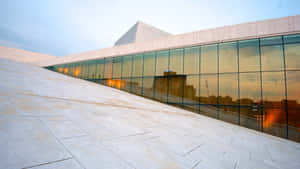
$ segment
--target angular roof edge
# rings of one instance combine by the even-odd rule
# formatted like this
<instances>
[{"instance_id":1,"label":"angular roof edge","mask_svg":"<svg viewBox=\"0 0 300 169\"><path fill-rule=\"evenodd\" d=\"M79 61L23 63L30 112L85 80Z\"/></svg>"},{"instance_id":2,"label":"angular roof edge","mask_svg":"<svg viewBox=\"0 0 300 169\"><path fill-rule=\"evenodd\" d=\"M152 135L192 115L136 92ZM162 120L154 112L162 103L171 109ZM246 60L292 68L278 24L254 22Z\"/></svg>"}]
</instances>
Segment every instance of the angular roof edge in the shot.
<instances>
[{"instance_id":1,"label":"angular roof edge","mask_svg":"<svg viewBox=\"0 0 300 169\"><path fill-rule=\"evenodd\" d=\"M216 43L223 42L246 39L264 37L289 34L296 33L300 33L300 15L291 16L265 20L245 23L202 30L193 32L170 36L158 38L153 40L134 43L128 44L105 48L97 50L76 54L68 55L57 59L47 63L43 63L43 66L47 66L80 61L96 59L100 58L117 56L133 54L175 48L193 46Z\"/></svg>"}]
</instances>

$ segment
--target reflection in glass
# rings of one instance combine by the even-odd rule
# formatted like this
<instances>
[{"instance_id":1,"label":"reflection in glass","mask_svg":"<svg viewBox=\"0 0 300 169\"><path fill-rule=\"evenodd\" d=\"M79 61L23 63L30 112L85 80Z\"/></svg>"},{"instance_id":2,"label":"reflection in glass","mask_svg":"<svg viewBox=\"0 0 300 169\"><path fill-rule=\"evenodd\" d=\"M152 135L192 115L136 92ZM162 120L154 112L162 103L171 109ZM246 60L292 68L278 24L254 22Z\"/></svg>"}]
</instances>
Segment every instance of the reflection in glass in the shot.
<instances>
[{"instance_id":1,"label":"reflection in glass","mask_svg":"<svg viewBox=\"0 0 300 169\"><path fill-rule=\"evenodd\" d=\"M263 130L268 133L279 136L284 137L286 136L286 121L285 100L285 94L284 73L282 72L263 72L262 75L263 100Z\"/></svg>"},{"instance_id":2,"label":"reflection in glass","mask_svg":"<svg viewBox=\"0 0 300 169\"><path fill-rule=\"evenodd\" d=\"M255 39L251 40L239 41L239 70L240 72L253 71L258 71L260 70L260 66L259 49L259 41L258 39Z\"/></svg>"},{"instance_id":3,"label":"reflection in glass","mask_svg":"<svg viewBox=\"0 0 300 169\"><path fill-rule=\"evenodd\" d=\"M260 41L261 46L270 45L278 45L282 44L282 37L280 36L275 36L277 37L273 37L261 38Z\"/></svg>"},{"instance_id":4,"label":"reflection in glass","mask_svg":"<svg viewBox=\"0 0 300 169\"><path fill-rule=\"evenodd\" d=\"M186 81L186 75L178 74L175 73L177 72L171 72L171 73L168 78L168 102L173 103L177 103L181 104L182 102L183 90L184 86L184 81Z\"/></svg>"},{"instance_id":5,"label":"reflection in glass","mask_svg":"<svg viewBox=\"0 0 300 169\"><path fill-rule=\"evenodd\" d=\"M219 104L229 105L238 104L238 78L237 73L233 73L235 74L220 74L219 77Z\"/></svg>"},{"instance_id":6,"label":"reflection in glass","mask_svg":"<svg viewBox=\"0 0 300 169\"><path fill-rule=\"evenodd\" d=\"M300 142L300 87L300 71L287 71L287 92L288 116L288 138Z\"/></svg>"},{"instance_id":7,"label":"reflection in glass","mask_svg":"<svg viewBox=\"0 0 300 169\"><path fill-rule=\"evenodd\" d=\"M199 86L199 76L197 75L189 75L191 76L186 76L186 79L184 81L184 103L194 103L199 104L200 89Z\"/></svg>"},{"instance_id":8,"label":"reflection in glass","mask_svg":"<svg viewBox=\"0 0 300 169\"><path fill-rule=\"evenodd\" d=\"M96 79L100 79L104 78L104 59L103 59L96 61L97 65L96 69L97 68L95 76L96 76Z\"/></svg>"},{"instance_id":9,"label":"reflection in glass","mask_svg":"<svg viewBox=\"0 0 300 169\"><path fill-rule=\"evenodd\" d=\"M199 72L199 47L192 47L190 48L185 48L184 51L184 74L198 74Z\"/></svg>"},{"instance_id":10,"label":"reflection in glass","mask_svg":"<svg viewBox=\"0 0 300 169\"><path fill-rule=\"evenodd\" d=\"M298 44L286 44L285 47L285 55L286 69L289 70L296 69L300 69L300 43L296 43Z\"/></svg>"},{"instance_id":11,"label":"reflection in glass","mask_svg":"<svg viewBox=\"0 0 300 169\"><path fill-rule=\"evenodd\" d=\"M218 76L216 75L200 75L200 100L201 104L218 104Z\"/></svg>"},{"instance_id":12,"label":"reflection in glass","mask_svg":"<svg viewBox=\"0 0 300 169\"><path fill-rule=\"evenodd\" d=\"M169 71L176 72L178 74L182 74L183 72L183 49L172 49L174 50L170 50L170 66Z\"/></svg>"},{"instance_id":13,"label":"reflection in glass","mask_svg":"<svg viewBox=\"0 0 300 169\"><path fill-rule=\"evenodd\" d=\"M122 78L122 81L121 90L128 91L126 92L131 92L131 79L129 78Z\"/></svg>"},{"instance_id":14,"label":"reflection in glass","mask_svg":"<svg viewBox=\"0 0 300 169\"><path fill-rule=\"evenodd\" d=\"M143 81L142 80L144 79L140 78L133 78L131 81L131 92L138 95L142 95L142 83Z\"/></svg>"},{"instance_id":15,"label":"reflection in glass","mask_svg":"<svg viewBox=\"0 0 300 169\"><path fill-rule=\"evenodd\" d=\"M143 96L151 98L154 98L153 92L154 90L153 91L154 87L154 78L143 78Z\"/></svg>"},{"instance_id":16,"label":"reflection in glass","mask_svg":"<svg viewBox=\"0 0 300 169\"><path fill-rule=\"evenodd\" d=\"M123 57L122 72L122 78L126 78L131 77L132 69L132 56L128 55L130 56L125 56Z\"/></svg>"},{"instance_id":17,"label":"reflection in glass","mask_svg":"<svg viewBox=\"0 0 300 169\"><path fill-rule=\"evenodd\" d=\"M96 66L95 62L91 61L90 60L88 68L89 76L88 78L91 79L95 79L96 75Z\"/></svg>"},{"instance_id":18,"label":"reflection in glass","mask_svg":"<svg viewBox=\"0 0 300 169\"><path fill-rule=\"evenodd\" d=\"M133 58L133 65L132 76L135 77L141 77L143 74L143 55L141 54L136 54L138 55L134 55Z\"/></svg>"},{"instance_id":19,"label":"reflection in glass","mask_svg":"<svg viewBox=\"0 0 300 169\"><path fill-rule=\"evenodd\" d=\"M164 75L164 72L168 72L169 71L168 68L168 57L169 53L168 50L164 50L166 51L161 51L157 52L156 67L156 76L159 76Z\"/></svg>"},{"instance_id":20,"label":"reflection in glass","mask_svg":"<svg viewBox=\"0 0 300 169\"><path fill-rule=\"evenodd\" d=\"M168 83L168 72L165 72L164 76L156 76L154 77L155 93L155 99L163 102L167 102Z\"/></svg>"},{"instance_id":21,"label":"reflection in glass","mask_svg":"<svg viewBox=\"0 0 300 169\"><path fill-rule=\"evenodd\" d=\"M219 110L218 105L200 105L200 114L201 114L211 117L215 118L219 118L218 114Z\"/></svg>"},{"instance_id":22,"label":"reflection in glass","mask_svg":"<svg viewBox=\"0 0 300 169\"><path fill-rule=\"evenodd\" d=\"M105 64L104 77L104 78L111 79L112 77L112 66L113 58L105 58L104 62L105 60Z\"/></svg>"},{"instance_id":23,"label":"reflection in glass","mask_svg":"<svg viewBox=\"0 0 300 169\"><path fill-rule=\"evenodd\" d=\"M254 129L259 130L260 130L262 122L262 118L260 110L261 92L261 88L260 73L240 73L240 79L239 77L240 83L240 106L241 104L240 111L240 124L243 126Z\"/></svg>"},{"instance_id":24,"label":"reflection in glass","mask_svg":"<svg viewBox=\"0 0 300 169\"><path fill-rule=\"evenodd\" d=\"M272 46L262 46L261 49L261 57L262 71L269 71L282 70L283 68L283 52L282 45L276 45Z\"/></svg>"},{"instance_id":25,"label":"reflection in glass","mask_svg":"<svg viewBox=\"0 0 300 169\"><path fill-rule=\"evenodd\" d=\"M112 71L113 75L113 78L121 78L121 74L122 62L122 57L114 57L113 60L113 67Z\"/></svg>"},{"instance_id":26,"label":"reflection in glass","mask_svg":"<svg viewBox=\"0 0 300 169\"><path fill-rule=\"evenodd\" d=\"M235 124L238 124L239 122L239 108L238 106L224 105L226 106L220 105L219 108L219 119Z\"/></svg>"},{"instance_id":27,"label":"reflection in glass","mask_svg":"<svg viewBox=\"0 0 300 169\"><path fill-rule=\"evenodd\" d=\"M219 71L220 73L229 72L237 72L238 70L237 53L237 43L235 42L230 42L228 43L220 43L219 48Z\"/></svg>"},{"instance_id":28,"label":"reflection in glass","mask_svg":"<svg viewBox=\"0 0 300 169\"><path fill-rule=\"evenodd\" d=\"M209 45L201 46L201 52L200 69L201 67L200 73L218 73L218 59L217 44L213 44L215 45Z\"/></svg>"},{"instance_id":29,"label":"reflection in glass","mask_svg":"<svg viewBox=\"0 0 300 169\"><path fill-rule=\"evenodd\" d=\"M149 53L145 53L144 56L144 75L142 76L154 76L155 74L155 52L151 52Z\"/></svg>"}]
</instances>

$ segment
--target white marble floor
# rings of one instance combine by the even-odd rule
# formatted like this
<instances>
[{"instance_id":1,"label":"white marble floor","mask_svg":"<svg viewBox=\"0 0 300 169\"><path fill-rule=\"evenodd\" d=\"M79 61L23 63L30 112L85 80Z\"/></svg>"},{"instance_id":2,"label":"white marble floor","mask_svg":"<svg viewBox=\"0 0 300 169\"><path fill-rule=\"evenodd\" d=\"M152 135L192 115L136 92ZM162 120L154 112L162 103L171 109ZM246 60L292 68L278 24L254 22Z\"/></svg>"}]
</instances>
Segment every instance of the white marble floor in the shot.
<instances>
[{"instance_id":1,"label":"white marble floor","mask_svg":"<svg viewBox=\"0 0 300 169\"><path fill-rule=\"evenodd\" d=\"M104 86L82 80L69 77L31 65L0 59L0 169L19 169L23 168L44 169L77 169L81 168L92 169L96 168L105 169L127 169L131 168L140 169L169 169L173 168L196 169L300 169L300 144L298 143L265 134L193 113Z\"/></svg>"}]
</instances>

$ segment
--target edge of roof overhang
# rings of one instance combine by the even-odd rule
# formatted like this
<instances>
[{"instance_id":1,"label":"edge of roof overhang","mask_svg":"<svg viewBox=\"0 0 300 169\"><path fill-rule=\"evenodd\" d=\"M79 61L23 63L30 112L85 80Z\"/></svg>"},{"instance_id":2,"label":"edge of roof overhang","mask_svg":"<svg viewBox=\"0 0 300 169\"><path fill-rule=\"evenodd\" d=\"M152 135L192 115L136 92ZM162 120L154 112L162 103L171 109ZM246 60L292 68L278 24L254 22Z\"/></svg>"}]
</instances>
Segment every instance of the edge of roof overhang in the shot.
<instances>
[{"instance_id":1,"label":"edge of roof overhang","mask_svg":"<svg viewBox=\"0 0 300 169\"><path fill-rule=\"evenodd\" d=\"M249 39L267 37L281 35L293 34L300 33L300 15L291 16L251 22L233 25L214 28L203 30L187 33L177 35L173 35L166 37L159 38L154 40L134 43L105 48L93 51L90 51L77 54L68 55L49 62L40 63L40 65L47 66L90 60L91 60L109 57L121 56L134 54L154 51L187 47L210 44L240 40L245 40Z\"/></svg>"}]
</instances>

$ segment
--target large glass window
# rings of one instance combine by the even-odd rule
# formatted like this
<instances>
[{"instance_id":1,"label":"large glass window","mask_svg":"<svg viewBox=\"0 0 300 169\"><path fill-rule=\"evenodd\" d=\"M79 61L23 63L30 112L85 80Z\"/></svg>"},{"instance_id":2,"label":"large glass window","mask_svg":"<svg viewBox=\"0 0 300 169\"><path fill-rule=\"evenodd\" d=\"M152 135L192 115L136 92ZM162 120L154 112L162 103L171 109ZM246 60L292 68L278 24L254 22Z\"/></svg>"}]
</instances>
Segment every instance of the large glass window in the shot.
<instances>
[{"instance_id":1,"label":"large glass window","mask_svg":"<svg viewBox=\"0 0 300 169\"><path fill-rule=\"evenodd\" d=\"M300 69L300 40L299 41L298 43L290 44L285 44L284 48L285 54L286 68L287 70ZM289 42L289 40L295 37L293 37L288 36L284 38L286 39L285 41ZM299 35L296 37L300 39L300 38L300 35ZM296 41L295 39L294 41Z\"/></svg>"},{"instance_id":2,"label":"large glass window","mask_svg":"<svg viewBox=\"0 0 300 169\"><path fill-rule=\"evenodd\" d=\"M113 60L113 68L112 70L113 74L113 78L121 78L122 64L122 57L114 57Z\"/></svg>"},{"instance_id":3,"label":"large glass window","mask_svg":"<svg viewBox=\"0 0 300 169\"><path fill-rule=\"evenodd\" d=\"M121 84L121 89L127 91L127 92L131 92L131 78L122 78L121 82L122 86Z\"/></svg>"},{"instance_id":4,"label":"large glass window","mask_svg":"<svg viewBox=\"0 0 300 169\"><path fill-rule=\"evenodd\" d=\"M168 78L168 102L171 103L182 103L183 92L183 88L184 82L186 79L186 75L178 75L174 74L176 75L170 75Z\"/></svg>"},{"instance_id":5,"label":"large glass window","mask_svg":"<svg viewBox=\"0 0 300 169\"><path fill-rule=\"evenodd\" d=\"M142 95L142 83L143 81L142 80L144 79L140 78L133 78L131 81L131 86L132 84L131 88L131 92L138 95Z\"/></svg>"},{"instance_id":6,"label":"large glass window","mask_svg":"<svg viewBox=\"0 0 300 169\"><path fill-rule=\"evenodd\" d=\"M154 78L150 77L152 78L143 78L143 96L151 98L154 98L153 92L154 90Z\"/></svg>"},{"instance_id":7,"label":"large glass window","mask_svg":"<svg viewBox=\"0 0 300 169\"><path fill-rule=\"evenodd\" d=\"M191 76L186 76L186 79L184 81L184 103L192 103L199 104L200 91L199 84L199 76L197 75L189 75Z\"/></svg>"},{"instance_id":8,"label":"large glass window","mask_svg":"<svg viewBox=\"0 0 300 169\"><path fill-rule=\"evenodd\" d=\"M88 71L89 73L89 79L95 79L96 77L96 61L89 61Z\"/></svg>"},{"instance_id":9,"label":"large glass window","mask_svg":"<svg viewBox=\"0 0 300 169\"><path fill-rule=\"evenodd\" d=\"M246 127L258 130L260 130L261 126L261 121L262 119L260 110L261 92L261 88L260 73L240 73L240 79L239 77L240 83L240 106L241 104L240 111L240 124Z\"/></svg>"},{"instance_id":10,"label":"large glass window","mask_svg":"<svg viewBox=\"0 0 300 169\"><path fill-rule=\"evenodd\" d=\"M251 40L239 41L239 70L240 72L255 71L260 71L260 67L259 48L259 41L258 39L255 39Z\"/></svg>"},{"instance_id":11,"label":"large glass window","mask_svg":"<svg viewBox=\"0 0 300 169\"><path fill-rule=\"evenodd\" d=\"M184 74L188 75L189 74L198 74L199 72L199 47L192 47L190 48L185 48L184 51Z\"/></svg>"},{"instance_id":12,"label":"large glass window","mask_svg":"<svg viewBox=\"0 0 300 169\"><path fill-rule=\"evenodd\" d=\"M96 61L97 66L96 69L97 67L96 74L96 79L103 79L104 77L104 59L101 59Z\"/></svg>"},{"instance_id":13,"label":"large glass window","mask_svg":"<svg viewBox=\"0 0 300 169\"><path fill-rule=\"evenodd\" d=\"M174 72L177 74L182 74L183 72L183 49L172 49L174 50L170 50L170 66L169 71Z\"/></svg>"},{"instance_id":14,"label":"large glass window","mask_svg":"<svg viewBox=\"0 0 300 169\"><path fill-rule=\"evenodd\" d=\"M219 104L230 105L238 104L238 78L237 73L232 73L234 74L220 74L219 77Z\"/></svg>"},{"instance_id":15,"label":"large glass window","mask_svg":"<svg viewBox=\"0 0 300 169\"><path fill-rule=\"evenodd\" d=\"M123 57L122 72L122 78L126 78L131 77L132 69L132 56L128 55L130 56L125 56Z\"/></svg>"},{"instance_id":16,"label":"large glass window","mask_svg":"<svg viewBox=\"0 0 300 169\"><path fill-rule=\"evenodd\" d=\"M209 45L201 46L200 67L201 70L200 73L218 73L218 57L217 44L213 44L215 45Z\"/></svg>"},{"instance_id":17,"label":"large glass window","mask_svg":"<svg viewBox=\"0 0 300 169\"><path fill-rule=\"evenodd\" d=\"M114 58L106 58L104 59L105 63L104 78L111 79L112 77L112 69L113 63L112 65L113 59Z\"/></svg>"},{"instance_id":18,"label":"large glass window","mask_svg":"<svg viewBox=\"0 0 300 169\"><path fill-rule=\"evenodd\" d=\"M237 52L237 43L235 42L229 42L227 43L221 43L219 46L219 71L220 73L229 72L236 72L238 71Z\"/></svg>"},{"instance_id":19,"label":"large glass window","mask_svg":"<svg viewBox=\"0 0 300 169\"><path fill-rule=\"evenodd\" d=\"M166 76L157 76L154 78L155 92L155 99L156 99L163 102L167 102L167 98L168 86L168 77Z\"/></svg>"},{"instance_id":20,"label":"large glass window","mask_svg":"<svg viewBox=\"0 0 300 169\"><path fill-rule=\"evenodd\" d=\"M286 136L286 121L285 100L285 92L284 73L282 72L263 72L262 74L262 78L263 100L263 130L268 133L279 136L284 137Z\"/></svg>"},{"instance_id":21,"label":"large glass window","mask_svg":"<svg viewBox=\"0 0 300 169\"><path fill-rule=\"evenodd\" d=\"M288 114L288 138L300 142L300 88L299 90L300 84L300 71L287 71L287 94Z\"/></svg>"},{"instance_id":22,"label":"large glass window","mask_svg":"<svg viewBox=\"0 0 300 169\"><path fill-rule=\"evenodd\" d=\"M161 51L157 52L156 67L156 76L167 75L169 71L168 68L168 59L169 51L167 50L163 51Z\"/></svg>"},{"instance_id":23,"label":"large glass window","mask_svg":"<svg viewBox=\"0 0 300 169\"><path fill-rule=\"evenodd\" d=\"M269 38L265 38L261 39L261 59L262 71L270 71L283 70L283 65L284 61L283 56L283 51L281 37L273 37Z\"/></svg>"},{"instance_id":24,"label":"large glass window","mask_svg":"<svg viewBox=\"0 0 300 169\"><path fill-rule=\"evenodd\" d=\"M200 75L200 100L201 104L217 104L218 102L218 75Z\"/></svg>"},{"instance_id":25,"label":"large glass window","mask_svg":"<svg viewBox=\"0 0 300 169\"><path fill-rule=\"evenodd\" d=\"M142 76L154 76L155 74L155 52L151 52L149 53L145 53L144 56L144 75Z\"/></svg>"},{"instance_id":26,"label":"large glass window","mask_svg":"<svg viewBox=\"0 0 300 169\"><path fill-rule=\"evenodd\" d=\"M134 55L133 58L133 65L132 76L135 77L141 77L143 74L143 55L141 54L136 54L138 55Z\"/></svg>"}]
</instances>

